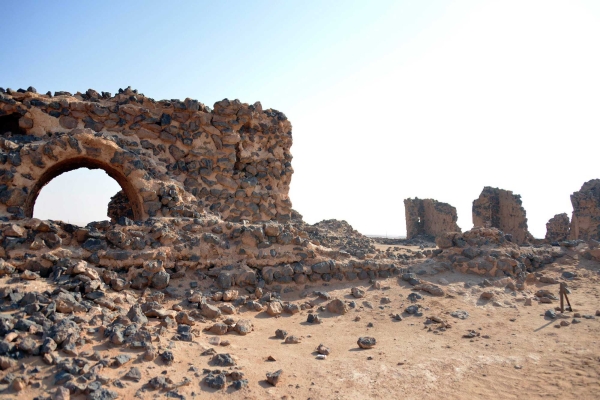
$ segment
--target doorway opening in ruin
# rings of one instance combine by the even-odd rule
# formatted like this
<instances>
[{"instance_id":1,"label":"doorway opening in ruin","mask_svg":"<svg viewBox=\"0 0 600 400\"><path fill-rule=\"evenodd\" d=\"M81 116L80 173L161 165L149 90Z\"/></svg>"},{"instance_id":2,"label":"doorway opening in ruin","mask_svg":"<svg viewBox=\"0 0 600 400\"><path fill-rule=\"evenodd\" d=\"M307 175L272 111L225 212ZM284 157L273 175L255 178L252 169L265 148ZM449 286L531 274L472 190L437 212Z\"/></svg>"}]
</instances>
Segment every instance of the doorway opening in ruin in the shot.
<instances>
[{"instance_id":1,"label":"doorway opening in ruin","mask_svg":"<svg viewBox=\"0 0 600 400\"><path fill-rule=\"evenodd\" d=\"M134 220L142 219L141 205L135 189L121 172L99 161L85 158L75 158L55 164L45 172L31 190L24 206L25 216L43 219L61 220L75 225L84 226L88 223L94 221L111 220L115 223L121 215Z\"/></svg>"},{"instance_id":2,"label":"doorway opening in ruin","mask_svg":"<svg viewBox=\"0 0 600 400\"><path fill-rule=\"evenodd\" d=\"M27 133L24 130L20 128L19 124L20 114L14 113L6 115L0 116L0 135L6 135L9 131L13 135L23 135Z\"/></svg>"}]
</instances>

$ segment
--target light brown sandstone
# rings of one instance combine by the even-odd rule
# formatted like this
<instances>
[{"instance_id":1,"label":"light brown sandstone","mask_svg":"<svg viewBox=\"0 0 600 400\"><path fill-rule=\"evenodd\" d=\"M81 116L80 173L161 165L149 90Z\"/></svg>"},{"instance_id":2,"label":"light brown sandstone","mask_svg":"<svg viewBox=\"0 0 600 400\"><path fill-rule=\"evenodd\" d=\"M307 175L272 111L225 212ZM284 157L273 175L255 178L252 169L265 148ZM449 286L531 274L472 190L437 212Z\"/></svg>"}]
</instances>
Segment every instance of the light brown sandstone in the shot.
<instances>
[{"instance_id":1,"label":"light brown sandstone","mask_svg":"<svg viewBox=\"0 0 600 400\"><path fill-rule=\"evenodd\" d=\"M571 202L573 206L573 211L569 235L569 239L581 239L586 240L591 239L600 240L600 179L593 179L583 184L581 190L571 195Z\"/></svg>"},{"instance_id":2,"label":"light brown sandstone","mask_svg":"<svg viewBox=\"0 0 600 400\"><path fill-rule=\"evenodd\" d=\"M407 239L411 239L419 235L429 235L435 237L447 232L461 232L457 224L457 217L456 208L448 204L431 199L408 198L404 200L407 234Z\"/></svg>"},{"instance_id":3,"label":"light brown sandstone","mask_svg":"<svg viewBox=\"0 0 600 400\"><path fill-rule=\"evenodd\" d=\"M479 198L473 201L473 221L474 227L491 227L499 229L505 233L511 235L515 243L521 244L529 242L532 238L528 230L526 213L523 207L520 195L515 195L510 191L502 189L489 187L485 187L479 197Z\"/></svg>"}]
</instances>

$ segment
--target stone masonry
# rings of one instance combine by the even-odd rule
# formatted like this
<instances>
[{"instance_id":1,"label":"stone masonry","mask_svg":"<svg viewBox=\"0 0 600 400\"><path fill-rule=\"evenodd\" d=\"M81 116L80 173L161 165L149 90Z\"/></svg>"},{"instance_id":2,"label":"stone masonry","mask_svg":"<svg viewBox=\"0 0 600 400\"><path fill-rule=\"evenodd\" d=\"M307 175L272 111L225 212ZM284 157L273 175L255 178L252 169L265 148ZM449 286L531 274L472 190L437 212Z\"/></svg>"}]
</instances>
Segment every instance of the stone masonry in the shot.
<instances>
[{"instance_id":1,"label":"stone masonry","mask_svg":"<svg viewBox=\"0 0 600 400\"><path fill-rule=\"evenodd\" d=\"M448 204L431 199L408 198L404 200L407 235L407 239L411 239L419 235L427 235L436 237L443 233L450 232L462 232L457 224L457 215L456 208Z\"/></svg>"},{"instance_id":2,"label":"stone masonry","mask_svg":"<svg viewBox=\"0 0 600 400\"><path fill-rule=\"evenodd\" d=\"M59 91L53 96L23 90L0 93L0 163L4 165L0 172L0 217L15 219L32 216L35 202L41 188L52 179L64 172L83 167L103 169L120 184L130 203L136 221L158 216L175 216L196 217L205 212L218 214L228 221L289 221L291 206L288 193L292 173L290 148L292 144L291 125L284 114L272 109L264 110L259 102L252 105L226 99L216 103L213 110L193 99L156 101L128 88L114 96L92 90L74 95Z\"/></svg>"},{"instance_id":3,"label":"stone masonry","mask_svg":"<svg viewBox=\"0 0 600 400\"><path fill-rule=\"evenodd\" d=\"M283 113L270 109L264 111L259 103L248 105L237 100L216 102L213 110L193 99L156 101L128 88L113 96L104 92L39 94L33 89L13 91L0 89L0 275L23 271L59 280L81 262L96 272L88 279L80 275L69 290L85 293L107 290L165 289L171 280L197 275L198 279L213 278L220 289L321 281L385 278L400 272L402 267L392 261L372 254L373 250L368 243L345 242L344 249L327 247L310 235L300 215L292 210L288 192L292 172L290 148L292 143L291 125ZM82 227L58 221L42 221L32 217L36 199L43 186L58 175L82 167L102 169L119 183L122 190L113 197L108 207L109 221L94 222Z\"/></svg>"},{"instance_id":4,"label":"stone masonry","mask_svg":"<svg viewBox=\"0 0 600 400\"><path fill-rule=\"evenodd\" d=\"M562 241L567 240L569 234L570 224L569 218L566 213L562 213L556 215L547 222L546 227L547 231L546 233L545 240L550 243Z\"/></svg>"},{"instance_id":5,"label":"stone masonry","mask_svg":"<svg viewBox=\"0 0 600 400\"><path fill-rule=\"evenodd\" d=\"M108 205L107 215L111 220L112 223L117 223L119 219L124 217L133 220L134 217L130 202L125 193L121 190L111 197L111 199Z\"/></svg>"},{"instance_id":6,"label":"stone masonry","mask_svg":"<svg viewBox=\"0 0 600 400\"><path fill-rule=\"evenodd\" d=\"M493 227L499 229L505 233L512 235L514 242L520 244L527 243L533 238L528 231L526 213L522 205L521 197L509 191L497 188L485 187L479 197L479 198L473 201L473 221L474 227Z\"/></svg>"},{"instance_id":7,"label":"stone masonry","mask_svg":"<svg viewBox=\"0 0 600 400\"><path fill-rule=\"evenodd\" d=\"M573 211L569 236L570 239L581 239L586 240L591 239L600 240L600 179L593 179L583 184L581 190L571 195L571 202L573 207Z\"/></svg>"}]
</instances>

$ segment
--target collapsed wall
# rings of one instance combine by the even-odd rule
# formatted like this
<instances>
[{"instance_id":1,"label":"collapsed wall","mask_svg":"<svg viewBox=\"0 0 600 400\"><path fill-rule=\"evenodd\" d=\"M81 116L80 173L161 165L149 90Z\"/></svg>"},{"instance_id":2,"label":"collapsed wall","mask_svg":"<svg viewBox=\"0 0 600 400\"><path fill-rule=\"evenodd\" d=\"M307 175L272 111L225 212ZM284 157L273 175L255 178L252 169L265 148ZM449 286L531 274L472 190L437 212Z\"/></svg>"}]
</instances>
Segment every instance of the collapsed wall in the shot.
<instances>
[{"instance_id":1,"label":"collapsed wall","mask_svg":"<svg viewBox=\"0 0 600 400\"><path fill-rule=\"evenodd\" d=\"M547 222L546 227L547 231L544 239L548 242L557 242L567 240L569 235L570 223L568 215L565 213L560 213L562 214L557 214Z\"/></svg>"},{"instance_id":2,"label":"collapsed wall","mask_svg":"<svg viewBox=\"0 0 600 400\"><path fill-rule=\"evenodd\" d=\"M456 208L448 204L431 199L408 198L404 200L407 235L408 240L420 235L426 235L436 237L445 232L461 232L457 224L457 215Z\"/></svg>"},{"instance_id":3,"label":"collapsed wall","mask_svg":"<svg viewBox=\"0 0 600 400\"><path fill-rule=\"evenodd\" d=\"M505 233L497 228L476 227L463 233L449 232L441 235L435 240L439 249L435 252L434 260L440 263L445 263L449 269L465 273L501 278L509 276L514 277L526 272L532 272L554 262L564 255L563 249L549 246L529 247L520 247L512 241L507 240Z\"/></svg>"},{"instance_id":4,"label":"collapsed wall","mask_svg":"<svg viewBox=\"0 0 600 400\"><path fill-rule=\"evenodd\" d=\"M516 243L521 244L529 242L532 238L528 230L526 213L523 207L520 195L513 195L512 191L489 187L485 187L477 200L473 200L473 221L474 227L492 227L500 230L507 234L512 235L512 240Z\"/></svg>"},{"instance_id":5,"label":"collapsed wall","mask_svg":"<svg viewBox=\"0 0 600 400\"><path fill-rule=\"evenodd\" d=\"M583 184L581 190L572 194L571 199L573 210L569 235L569 239L581 239L586 240L591 239L600 240L600 179L593 179Z\"/></svg>"}]
</instances>

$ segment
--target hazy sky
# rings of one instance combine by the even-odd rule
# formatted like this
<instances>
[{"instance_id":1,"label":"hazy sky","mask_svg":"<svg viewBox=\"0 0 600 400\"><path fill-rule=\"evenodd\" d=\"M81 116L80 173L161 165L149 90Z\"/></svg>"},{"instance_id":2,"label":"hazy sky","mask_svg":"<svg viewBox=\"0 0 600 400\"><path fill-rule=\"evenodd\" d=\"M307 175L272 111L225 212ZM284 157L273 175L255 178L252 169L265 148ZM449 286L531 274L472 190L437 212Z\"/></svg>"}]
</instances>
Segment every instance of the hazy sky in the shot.
<instances>
[{"instance_id":1,"label":"hazy sky","mask_svg":"<svg viewBox=\"0 0 600 400\"><path fill-rule=\"evenodd\" d=\"M456 206L462 229L472 228L471 205L484 186L501 187L522 195L532 233L539 238L545 234L545 222L556 213L572 212L569 195L589 179L600 178L598 162L600 123L600 1L285 1L167 2L161 1L41 2L3 1L3 39L0 43L0 86L15 89L32 85L42 92L50 90L84 91L89 88L113 92L129 85L156 99L193 97L210 106L225 97L251 103L260 100L264 107L282 110L294 124L293 175L290 194L293 205L310 223L329 218L344 219L365 234L405 235L404 197L434 198ZM40 193L34 215L38 217L79 221L78 206L90 220L104 218L108 200L119 188L107 175L90 175L86 169L56 178ZM81 183L93 183L82 197Z\"/></svg>"}]
</instances>

